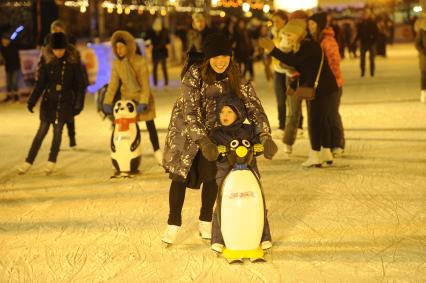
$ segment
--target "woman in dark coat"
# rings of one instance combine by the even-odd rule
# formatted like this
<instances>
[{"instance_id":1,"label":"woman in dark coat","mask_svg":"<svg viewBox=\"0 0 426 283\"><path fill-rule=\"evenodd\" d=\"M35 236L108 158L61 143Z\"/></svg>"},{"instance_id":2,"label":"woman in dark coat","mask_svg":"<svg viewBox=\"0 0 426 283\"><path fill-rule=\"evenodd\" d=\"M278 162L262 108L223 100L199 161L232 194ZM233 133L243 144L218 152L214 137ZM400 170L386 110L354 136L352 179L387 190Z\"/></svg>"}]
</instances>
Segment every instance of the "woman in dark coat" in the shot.
<instances>
[{"instance_id":1,"label":"woman in dark coat","mask_svg":"<svg viewBox=\"0 0 426 283\"><path fill-rule=\"evenodd\" d=\"M315 100L308 101L308 121L311 149L308 160L301 165L308 168L313 166L320 167L323 162L332 163L332 155L330 149L332 145L332 131L331 127L333 120L337 115L337 106L338 88L336 80L329 66L321 48L320 44L307 37L306 25L306 21L295 19L288 22L283 30L292 46L292 52L285 53L275 47L273 42L268 39L261 39L259 43L271 55L287 65L294 67L300 74L299 82L300 86L313 87L322 61L323 63L316 92Z\"/></svg>"},{"instance_id":2,"label":"woman in dark coat","mask_svg":"<svg viewBox=\"0 0 426 283\"><path fill-rule=\"evenodd\" d=\"M78 54L76 49L72 45L68 44L64 33L53 33L50 42L43 50L43 58L45 59L41 64L38 73L38 79L34 89L27 103L28 110L33 114L33 109L41 96L42 98L40 113L40 126L34 139L27 157L25 163L18 168L19 173L24 174L29 170L34 161L42 143L51 125L53 125L53 138L48 161L45 171L48 174L52 173L55 167L56 162L60 147L62 132L64 124L72 120L83 108L84 91L85 87Z\"/></svg>"},{"instance_id":3,"label":"woman in dark coat","mask_svg":"<svg viewBox=\"0 0 426 283\"><path fill-rule=\"evenodd\" d=\"M277 150L276 146L271 137L269 122L261 104L251 84L241 79L238 68L231 60L232 49L229 41L224 34L214 33L207 36L204 42L203 51L206 59L201 65L197 64L190 67L182 81L182 92L175 104L172 113L165 144L163 165L172 180L169 195L169 209L168 226L161 241L169 244L173 243L182 223L182 218L181 214L187 187L198 189L203 183L202 194L202 205L199 218L199 230L201 238L211 239L211 225L213 209L218 189L215 179L216 175L216 166L215 161L218 156L217 146L208 137L212 129L219 125L216 113L216 104L217 98L223 95L237 95L243 102L246 109L248 119L255 127L255 131L265 148L265 157L271 159Z\"/></svg>"}]
</instances>

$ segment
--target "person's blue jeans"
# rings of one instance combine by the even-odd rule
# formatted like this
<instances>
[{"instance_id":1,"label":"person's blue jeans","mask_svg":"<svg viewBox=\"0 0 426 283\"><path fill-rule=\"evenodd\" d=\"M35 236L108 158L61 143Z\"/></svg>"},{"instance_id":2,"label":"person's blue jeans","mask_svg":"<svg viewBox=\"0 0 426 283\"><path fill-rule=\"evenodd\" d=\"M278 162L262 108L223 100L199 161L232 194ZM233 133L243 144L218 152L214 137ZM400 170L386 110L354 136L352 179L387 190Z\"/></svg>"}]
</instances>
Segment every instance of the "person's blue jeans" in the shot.
<instances>
[{"instance_id":1,"label":"person's blue jeans","mask_svg":"<svg viewBox=\"0 0 426 283\"><path fill-rule=\"evenodd\" d=\"M9 94L12 93L16 93L18 90L18 82L19 70L14 70L16 71L12 71L6 72L7 82L7 91Z\"/></svg>"},{"instance_id":2,"label":"person's blue jeans","mask_svg":"<svg viewBox=\"0 0 426 283\"><path fill-rule=\"evenodd\" d=\"M41 121L39 128L33 141L30 150L26 159L26 161L32 165L37 155L43 141L49 129L51 124L53 125L54 132L48 161L56 162L60 147L61 142L62 132L64 126L64 122L52 123L44 121Z\"/></svg>"}]
</instances>

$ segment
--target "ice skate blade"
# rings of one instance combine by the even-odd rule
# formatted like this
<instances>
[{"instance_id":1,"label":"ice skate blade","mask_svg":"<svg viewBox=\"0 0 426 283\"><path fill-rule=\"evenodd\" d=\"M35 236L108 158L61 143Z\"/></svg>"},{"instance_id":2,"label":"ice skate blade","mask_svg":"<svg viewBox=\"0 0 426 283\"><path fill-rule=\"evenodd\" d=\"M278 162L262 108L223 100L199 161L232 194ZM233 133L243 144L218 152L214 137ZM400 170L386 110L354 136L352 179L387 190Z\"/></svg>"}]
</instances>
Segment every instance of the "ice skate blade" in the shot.
<instances>
[{"instance_id":1,"label":"ice skate blade","mask_svg":"<svg viewBox=\"0 0 426 283\"><path fill-rule=\"evenodd\" d=\"M169 243L162 240L162 245L164 248L168 248L172 246L172 243Z\"/></svg>"},{"instance_id":2,"label":"ice skate blade","mask_svg":"<svg viewBox=\"0 0 426 283\"><path fill-rule=\"evenodd\" d=\"M237 259L226 259L229 264L243 264L244 262L245 261L241 258Z\"/></svg>"},{"instance_id":3,"label":"ice skate blade","mask_svg":"<svg viewBox=\"0 0 426 283\"><path fill-rule=\"evenodd\" d=\"M322 166L322 164L318 164L304 165L302 163L302 167L305 168L309 169L310 168L321 168Z\"/></svg>"},{"instance_id":4,"label":"ice skate blade","mask_svg":"<svg viewBox=\"0 0 426 283\"><path fill-rule=\"evenodd\" d=\"M263 257L259 257L261 258L251 258L249 259L251 263L259 263L266 262L265 258Z\"/></svg>"}]
</instances>

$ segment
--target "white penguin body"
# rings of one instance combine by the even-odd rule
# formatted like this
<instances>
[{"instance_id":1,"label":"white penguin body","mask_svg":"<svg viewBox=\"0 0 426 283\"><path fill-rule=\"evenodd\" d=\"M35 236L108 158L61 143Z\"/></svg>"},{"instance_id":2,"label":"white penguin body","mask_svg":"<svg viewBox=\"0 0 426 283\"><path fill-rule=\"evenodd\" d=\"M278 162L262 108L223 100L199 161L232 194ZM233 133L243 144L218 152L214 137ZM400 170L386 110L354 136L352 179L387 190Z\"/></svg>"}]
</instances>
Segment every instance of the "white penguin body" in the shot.
<instances>
[{"instance_id":1,"label":"white penguin body","mask_svg":"<svg viewBox=\"0 0 426 283\"><path fill-rule=\"evenodd\" d=\"M115 103L113 111L114 117L114 128L111 139L111 156L113 164L117 171L117 173L126 174L133 173L137 173L141 157L141 151L140 140L141 140L139 128L137 122L136 104L130 100L120 100Z\"/></svg>"},{"instance_id":2,"label":"white penguin body","mask_svg":"<svg viewBox=\"0 0 426 283\"><path fill-rule=\"evenodd\" d=\"M252 170L248 169L233 169L223 181L222 189L221 212L221 230L226 248L233 251L245 251L258 249L261 241L264 224L264 203L261 188L258 180Z\"/></svg>"}]
</instances>

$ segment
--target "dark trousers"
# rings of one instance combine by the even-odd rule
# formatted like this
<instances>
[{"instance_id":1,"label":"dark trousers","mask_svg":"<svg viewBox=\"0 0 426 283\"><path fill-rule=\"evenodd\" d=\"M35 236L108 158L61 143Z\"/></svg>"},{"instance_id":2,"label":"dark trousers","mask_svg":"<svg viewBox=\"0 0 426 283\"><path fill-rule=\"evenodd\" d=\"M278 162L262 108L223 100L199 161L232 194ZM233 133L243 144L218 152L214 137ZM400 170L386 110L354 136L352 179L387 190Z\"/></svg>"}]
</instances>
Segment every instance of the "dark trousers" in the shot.
<instances>
[{"instance_id":1,"label":"dark trousers","mask_svg":"<svg viewBox=\"0 0 426 283\"><path fill-rule=\"evenodd\" d=\"M370 44L372 45L361 45L360 65L361 69L361 75L364 76L365 72L366 59L366 55L367 51L369 53L370 69L370 75L373 76L374 76L375 72L375 62L376 48L374 44Z\"/></svg>"},{"instance_id":2,"label":"dark trousers","mask_svg":"<svg viewBox=\"0 0 426 283\"><path fill-rule=\"evenodd\" d=\"M426 90L426 71L421 71L421 90Z\"/></svg>"},{"instance_id":3,"label":"dark trousers","mask_svg":"<svg viewBox=\"0 0 426 283\"><path fill-rule=\"evenodd\" d=\"M14 70L16 71L10 71L6 72L7 86L7 91L9 94L12 93L16 93L18 90L18 84L19 70Z\"/></svg>"},{"instance_id":4,"label":"dark trousers","mask_svg":"<svg viewBox=\"0 0 426 283\"><path fill-rule=\"evenodd\" d=\"M286 75L282 73L274 72L274 88L277 101L278 111L278 113L279 129L284 130L286 123Z\"/></svg>"},{"instance_id":5,"label":"dark trousers","mask_svg":"<svg viewBox=\"0 0 426 283\"><path fill-rule=\"evenodd\" d=\"M342 94L342 88L339 88L339 90L337 94L336 103L337 109L335 112L336 116L332 123L331 128L332 126L332 148L338 147L343 149L345 148L345 144L344 129L341 116L339 112L340 105Z\"/></svg>"},{"instance_id":6,"label":"dark trousers","mask_svg":"<svg viewBox=\"0 0 426 283\"><path fill-rule=\"evenodd\" d=\"M33 141L30 150L26 159L26 161L32 165L37 155L43 141L49 129L51 124L53 125L53 130L54 130L52 143L51 145L49 157L48 161L56 162L60 147L63 127L64 127L64 122L58 122L57 124L44 121L41 121L39 128Z\"/></svg>"},{"instance_id":7,"label":"dark trousers","mask_svg":"<svg viewBox=\"0 0 426 283\"><path fill-rule=\"evenodd\" d=\"M168 220L168 224L173 225L182 226L182 210L184 202L186 190L186 183L177 181L172 181L169 193L169 203L170 211ZM217 187L215 179L207 182L203 183L201 197L201 208L199 218L199 220L203 221L212 222L213 207L217 196Z\"/></svg>"},{"instance_id":8,"label":"dark trousers","mask_svg":"<svg viewBox=\"0 0 426 283\"><path fill-rule=\"evenodd\" d=\"M75 120L73 116L72 120L66 123L67 128L68 132L68 134L70 142L70 146L74 146L76 145L75 132Z\"/></svg>"},{"instance_id":9,"label":"dark trousers","mask_svg":"<svg viewBox=\"0 0 426 283\"><path fill-rule=\"evenodd\" d=\"M254 77L253 58L247 58L245 62L243 62L244 70L242 73L243 77L245 77L247 72L249 73L250 79L251 80L255 79L254 78Z\"/></svg>"},{"instance_id":10,"label":"dark trousers","mask_svg":"<svg viewBox=\"0 0 426 283\"><path fill-rule=\"evenodd\" d=\"M317 95L314 100L308 102L308 127L311 145L312 150L320 151L321 147L330 148L332 147L332 129L333 121L335 121L337 116L337 100L338 94L335 92L328 95Z\"/></svg>"},{"instance_id":11,"label":"dark trousers","mask_svg":"<svg viewBox=\"0 0 426 283\"><path fill-rule=\"evenodd\" d=\"M153 151L158 151L156 150L160 149L158 136L154 120L148 120L150 121L146 121L146 125L149 135L150 139L153 149Z\"/></svg>"},{"instance_id":12,"label":"dark trousers","mask_svg":"<svg viewBox=\"0 0 426 283\"><path fill-rule=\"evenodd\" d=\"M158 82L158 64L161 64L162 69L163 73L164 81L164 85L167 86L168 84L168 77L166 61L168 59L164 58L161 58L163 59L154 59L153 64L153 75L154 85L157 86Z\"/></svg>"}]
</instances>

